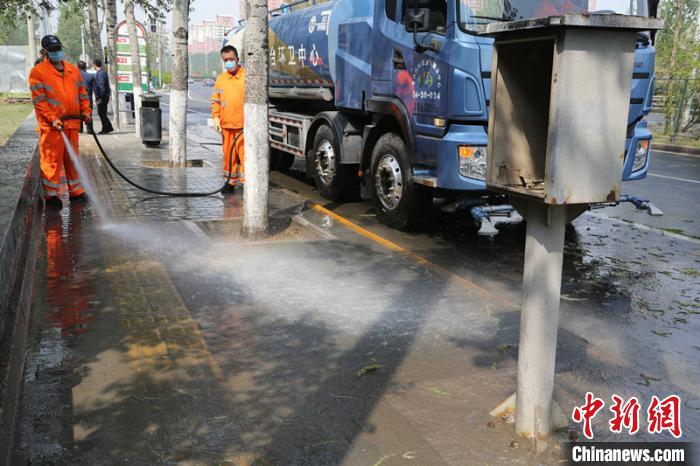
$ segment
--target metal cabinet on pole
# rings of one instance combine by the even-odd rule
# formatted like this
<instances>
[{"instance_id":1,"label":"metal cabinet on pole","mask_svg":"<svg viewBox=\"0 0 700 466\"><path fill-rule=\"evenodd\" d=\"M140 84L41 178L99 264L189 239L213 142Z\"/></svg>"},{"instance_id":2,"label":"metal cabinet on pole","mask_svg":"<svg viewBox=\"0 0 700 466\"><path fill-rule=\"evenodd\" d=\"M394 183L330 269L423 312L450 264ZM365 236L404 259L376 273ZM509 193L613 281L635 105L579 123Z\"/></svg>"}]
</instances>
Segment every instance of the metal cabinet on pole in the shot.
<instances>
[{"instance_id":1,"label":"metal cabinet on pole","mask_svg":"<svg viewBox=\"0 0 700 466\"><path fill-rule=\"evenodd\" d=\"M630 94L632 81L636 33L661 28L662 22L656 19L618 15L569 15L488 25L484 33L495 38L486 181L489 189L511 195L513 204L527 221L515 413L515 431L531 441L538 450L545 449L551 429L553 388L562 272L565 225L594 203L619 201L620 194Z\"/></svg>"}]
</instances>

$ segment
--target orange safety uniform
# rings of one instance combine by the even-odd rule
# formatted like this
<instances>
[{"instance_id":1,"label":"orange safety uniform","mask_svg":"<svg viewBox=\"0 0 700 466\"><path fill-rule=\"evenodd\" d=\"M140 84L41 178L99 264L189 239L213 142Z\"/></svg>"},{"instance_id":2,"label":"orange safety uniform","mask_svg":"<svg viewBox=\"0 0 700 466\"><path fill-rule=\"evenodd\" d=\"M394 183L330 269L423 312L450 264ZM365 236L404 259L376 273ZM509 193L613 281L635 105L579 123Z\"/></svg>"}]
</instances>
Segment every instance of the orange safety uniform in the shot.
<instances>
[{"instance_id":1,"label":"orange safety uniform","mask_svg":"<svg viewBox=\"0 0 700 466\"><path fill-rule=\"evenodd\" d=\"M234 186L239 183L244 183L244 143L242 134L244 126L244 112L243 107L245 91L245 70L239 66L235 75L227 71L220 74L215 83L213 93L211 97L211 118L220 118L223 140L224 177L227 177L230 169L232 178L228 182ZM235 139L236 147L233 154L232 167L229 165L231 149ZM236 139L240 132L240 137Z\"/></svg>"},{"instance_id":2,"label":"orange safety uniform","mask_svg":"<svg viewBox=\"0 0 700 466\"><path fill-rule=\"evenodd\" d=\"M90 103L85 84L77 67L67 61L63 62L64 70L60 73L47 58L32 69L29 78L29 84L40 134L40 158L43 183L46 198L58 195L61 184L62 167L65 169L70 195L77 196L84 193L77 171L65 147L63 139L59 131L52 126L53 121L64 117L87 116L91 114ZM79 137L80 120L63 120L63 130L77 154Z\"/></svg>"}]
</instances>

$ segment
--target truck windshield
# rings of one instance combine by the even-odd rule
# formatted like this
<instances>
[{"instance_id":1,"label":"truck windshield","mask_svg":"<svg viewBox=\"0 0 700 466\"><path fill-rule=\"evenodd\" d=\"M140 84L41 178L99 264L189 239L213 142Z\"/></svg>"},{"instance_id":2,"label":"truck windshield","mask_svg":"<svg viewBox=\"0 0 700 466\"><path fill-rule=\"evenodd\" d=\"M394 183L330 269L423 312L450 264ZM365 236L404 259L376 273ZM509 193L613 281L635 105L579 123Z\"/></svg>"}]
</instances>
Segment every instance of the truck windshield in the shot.
<instances>
[{"instance_id":1,"label":"truck windshield","mask_svg":"<svg viewBox=\"0 0 700 466\"><path fill-rule=\"evenodd\" d=\"M648 16L648 7L647 0L458 0L459 20L462 29L471 32L475 32L484 25L494 22L511 21L579 13L618 14L642 16Z\"/></svg>"}]
</instances>

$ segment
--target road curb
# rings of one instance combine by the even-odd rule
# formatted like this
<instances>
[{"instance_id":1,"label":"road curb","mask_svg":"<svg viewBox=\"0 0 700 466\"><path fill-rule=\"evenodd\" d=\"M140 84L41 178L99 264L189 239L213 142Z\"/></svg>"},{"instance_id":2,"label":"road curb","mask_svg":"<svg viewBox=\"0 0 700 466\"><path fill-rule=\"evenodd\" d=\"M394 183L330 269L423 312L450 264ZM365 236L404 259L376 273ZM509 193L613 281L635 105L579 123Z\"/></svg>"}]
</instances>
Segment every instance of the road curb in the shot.
<instances>
[{"instance_id":1,"label":"road curb","mask_svg":"<svg viewBox=\"0 0 700 466\"><path fill-rule=\"evenodd\" d=\"M0 150L1 168L4 173L15 174L24 173L24 177L14 175L3 181L0 191L7 201L0 205L0 217L2 221L0 252L0 464L10 464L14 441L15 420L20 400L25 348L30 311L37 248L40 241L39 230L42 207L40 196L40 167L37 146L36 122L28 118Z\"/></svg>"},{"instance_id":2,"label":"road curb","mask_svg":"<svg viewBox=\"0 0 700 466\"><path fill-rule=\"evenodd\" d=\"M689 155L700 156L700 148L684 146L680 146L671 144L667 144L652 142L652 149L655 150L674 153L684 155Z\"/></svg>"}]
</instances>

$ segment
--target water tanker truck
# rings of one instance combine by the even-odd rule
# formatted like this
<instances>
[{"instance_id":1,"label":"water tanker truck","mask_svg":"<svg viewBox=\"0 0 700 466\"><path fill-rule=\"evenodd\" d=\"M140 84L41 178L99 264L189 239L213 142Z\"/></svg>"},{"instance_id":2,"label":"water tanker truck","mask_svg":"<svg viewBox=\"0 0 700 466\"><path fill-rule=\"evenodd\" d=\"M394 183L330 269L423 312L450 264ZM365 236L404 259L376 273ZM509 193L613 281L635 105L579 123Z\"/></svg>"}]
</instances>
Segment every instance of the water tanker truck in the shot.
<instances>
[{"instance_id":1,"label":"water tanker truck","mask_svg":"<svg viewBox=\"0 0 700 466\"><path fill-rule=\"evenodd\" d=\"M375 0L339 0L322 2L310 0L289 5L270 13L269 32L270 74L269 95L271 106L269 125L273 167L288 168L294 164L307 172L325 198L335 201L358 194L373 201L378 219L386 224L399 229L411 226L430 208L434 198L441 199L446 210L462 207L469 209L477 222L490 214L510 211L507 198L485 191L485 170L492 60L492 39L477 34L488 23L583 12L648 16L650 12L649 0ZM638 34L630 100L623 180L644 179L648 170L651 135L643 118L651 111L654 76L654 48L649 34ZM230 32L227 40L241 48L243 28ZM644 201L629 197L640 207L647 207ZM595 70L591 70L590 80L596 80Z\"/></svg>"}]
</instances>

